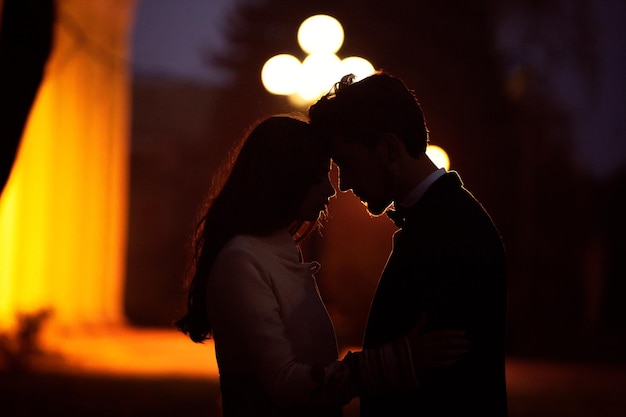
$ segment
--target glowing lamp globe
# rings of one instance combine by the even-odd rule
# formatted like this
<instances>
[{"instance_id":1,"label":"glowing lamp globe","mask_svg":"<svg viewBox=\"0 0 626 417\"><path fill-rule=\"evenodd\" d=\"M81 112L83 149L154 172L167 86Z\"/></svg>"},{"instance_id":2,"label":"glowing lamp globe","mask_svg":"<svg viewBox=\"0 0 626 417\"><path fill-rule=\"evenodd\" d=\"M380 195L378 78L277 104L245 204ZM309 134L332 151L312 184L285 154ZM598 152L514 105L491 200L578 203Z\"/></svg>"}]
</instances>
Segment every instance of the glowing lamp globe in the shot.
<instances>
[{"instance_id":1,"label":"glowing lamp globe","mask_svg":"<svg viewBox=\"0 0 626 417\"><path fill-rule=\"evenodd\" d=\"M303 98L310 101L314 100L329 91L337 80L341 61L335 54L325 53L318 53L307 56L302 64L302 76L300 85L298 87L297 94Z\"/></svg>"},{"instance_id":2,"label":"glowing lamp globe","mask_svg":"<svg viewBox=\"0 0 626 417\"><path fill-rule=\"evenodd\" d=\"M341 47L344 40L344 34L343 27L337 19L327 15L314 15L304 20L300 26L297 35L298 42L301 48L308 54L323 53L335 54Z\"/></svg>"},{"instance_id":3,"label":"glowing lamp globe","mask_svg":"<svg viewBox=\"0 0 626 417\"><path fill-rule=\"evenodd\" d=\"M261 80L266 90L273 94L280 95L289 95L294 93L298 88L299 82L301 78L301 71L302 63L295 57L288 54L279 54L269 59L264 65L261 72Z\"/></svg>"},{"instance_id":4,"label":"glowing lamp globe","mask_svg":"<svg viewBox=\"0 0 626 417\"><path fill-rule=\"evenodd\" d=\"M359 81L375 73L375 69L371 63L366 59L361 57L353 56L342 59L340 65L340 73L338 79L348 74L355 74L355 81Z\"/></svg>"},{"instance_id":5,"label":"glowing lamp globe","mask_svg":"<svg viewBox=\"0 0 626 417\"><path fill-rule=\"evenodd\" d=\"M434 145L428 145L426 150L426 154L438 168L446 168L447 171L450 167L450 161L447 153L441 147Z\"/></svg>"}]
</instances>

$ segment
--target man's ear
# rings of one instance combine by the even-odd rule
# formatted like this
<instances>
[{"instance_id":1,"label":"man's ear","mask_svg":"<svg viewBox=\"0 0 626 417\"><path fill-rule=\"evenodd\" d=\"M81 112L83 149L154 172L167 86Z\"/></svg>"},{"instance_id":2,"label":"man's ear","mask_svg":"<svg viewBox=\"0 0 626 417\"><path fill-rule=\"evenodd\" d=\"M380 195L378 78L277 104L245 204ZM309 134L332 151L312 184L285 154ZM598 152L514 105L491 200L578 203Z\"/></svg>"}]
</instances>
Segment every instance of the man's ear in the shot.
<instances>
[{"instance_id":1,"label":"man's ear","mask_svg":"<svg viewBox=\"0 0 626 417\"><path fill-rule=\"evenodd\" d=\"M380 136L378 143L377 141L376 149L380 156L381 160L388 164L393 164L400 160L403 152L406 152L404 145L401 140L395 134L391 133L385 133Z\"/></svg>"}]
</instances>

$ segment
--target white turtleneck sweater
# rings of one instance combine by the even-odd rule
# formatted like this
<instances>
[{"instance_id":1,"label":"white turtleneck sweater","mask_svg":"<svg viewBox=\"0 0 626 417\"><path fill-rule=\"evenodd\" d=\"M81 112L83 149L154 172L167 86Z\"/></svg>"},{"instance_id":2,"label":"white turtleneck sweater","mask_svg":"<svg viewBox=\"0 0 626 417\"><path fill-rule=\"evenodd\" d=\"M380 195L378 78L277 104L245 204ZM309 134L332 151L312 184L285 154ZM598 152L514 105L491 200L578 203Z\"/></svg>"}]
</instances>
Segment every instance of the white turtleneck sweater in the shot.
<instances>
[{"instance_id":1,"label":"white turtleneck sweater","mask_svg":"<svg viewBox=\"0 0 626 417\"><path fill-rule=\"evenodd\" d=\"M286 230L267 237L236 236L227 243L217 257L210 275L207 295L208 311L213 327L213 335L221 380L225 415L229 409L238 408L236 401L244 402L261 397L261 402L268 400L282 407L310 405L316 385L311 378L311 365L316 364L325 365L337 360L337 343L333 327L326 309L321 299L314 275L320 267L317 263L302 263L300 249Z\"/></svg>"}]
</instances>

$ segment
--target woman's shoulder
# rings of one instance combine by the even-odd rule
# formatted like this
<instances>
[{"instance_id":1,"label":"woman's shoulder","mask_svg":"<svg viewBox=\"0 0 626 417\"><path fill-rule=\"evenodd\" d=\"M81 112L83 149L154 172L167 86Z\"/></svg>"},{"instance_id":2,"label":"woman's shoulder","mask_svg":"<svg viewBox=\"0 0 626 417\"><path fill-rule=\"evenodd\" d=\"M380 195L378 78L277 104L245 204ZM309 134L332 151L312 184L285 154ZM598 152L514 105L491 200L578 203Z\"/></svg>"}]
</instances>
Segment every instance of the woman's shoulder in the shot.
<instances>
[{"instance_id":1,"label":"woman's shoulder","mask_svg":"<svg viewBox=\"0 0 626 417\"><path fill-rule=\"evenodd\" d=\"M245 236L236 236L232 238L222 247L212 265L209 283L213 286L236 286L238 282L242 282L247 280L252 276L261 276L260 271L265 270L265 261L263 259L267 256L262 246L259 246L255 239Z\"/></svg>"},{"instance_id":2,"label":"woman's shoulder","mask_svg":"<svg viewBox=\"0 0 626 417\"><path fill-rule=\"evenodd\" d=\"M252 261L256 259L265 259L274 252L271 243L266 237L249 235L237 235L232 238L223 246L218 255L217 259L226 259L231 260L228 262L239 262Z\"/></svg>"},{"instance_id":3,"label":"woman's shoulder","mask_svg":"<svg viewBox=\"0 0 626 417\"><path fill-rule=\"evenodd\" d=\"M242 251L248 250L257 246L259 246L259 241L257 237L250 235L236 235L226 242L222 249L222 251L226 250L233 251L241 250Z\"/></svg>"},{"instance_id":4,"label":"woman's shoulder","mask_svg":"<svg viewBox=\"0 0 626 417\"><path fill-rule=\"evenodd\" d=\"M272 254L282 257L286 256L291 257L297 255L298 251L297 245L290 236L287 231L282 231L267 236L245 235L237 235L230 239L223 247L221 252L231 255L234 254L248 254L255 257L259 256L264 258Z\"/></svg>"},{"instance_id":5,"label":"woman's shoulder","mask_svg":"<svg viewBox=\"0 0 626 417\"><path fill-rule=\"evenodd\" d=\"M291 253L287 248L277 245L276 237L267 236L237 235L230 239L222 248L218 254L213 264L211 272L212 280L215 284L225 278L231 282L239 280L246 280L250 276L266 276L268 271L283 263L287 256L291 259L297 256L297 247L291 248L296 253ZM282 245L286 245L289 242L283 242Z\"/></svg>"},{"instance_id":6,"label":"woman's shoulder","mask_svg":"<svg viewBox=\"0 0 626 417\"><path fill-rule=\"evenodd\" d=\"M270 247L270 242L267 237L250 235L245 235L237 235L231 238L223 247L221 252L226 252L230 253L239 252L245 252L256 253L259 251L263 251Z\"/></svg>"},{"instance_id":7,"label":"woman's shoulder","mask_svg":"<svg viewBox=\"0 0 626 417\"><path fill-rule=\"evenodd\" d=\"M253 236L245 235L237 235L230 239L222 248L218 254L216 261L219 262L228 259L235 262L239 262L249 260L264 256L260 253L264 252L264 245Z\"/></svg>"}]
</instances>

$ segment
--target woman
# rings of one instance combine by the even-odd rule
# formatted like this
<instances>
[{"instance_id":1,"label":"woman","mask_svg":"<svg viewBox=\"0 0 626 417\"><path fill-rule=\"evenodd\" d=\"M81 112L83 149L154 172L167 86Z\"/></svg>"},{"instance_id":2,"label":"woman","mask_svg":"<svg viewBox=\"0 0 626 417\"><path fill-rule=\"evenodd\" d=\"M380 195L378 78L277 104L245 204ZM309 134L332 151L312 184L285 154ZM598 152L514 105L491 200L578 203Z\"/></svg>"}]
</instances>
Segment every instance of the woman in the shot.
<instances>
[{"instance_id":1,"label":"woman","mask_svg":"<svg viewBox=\"0 0 626 417\"><path fill-rule=\"evenodd\" d=\"M316 137L307 122L289 116L274 116L260 122L250 131L225 179L214 185L197 229L188 300L188 313L175 324L196 343L214 338L222 395L223 416L340 416L344 405L363 390L386 389L389 385L416 388L415 370L410 363L433 363L435 357L455 360L458 355L446 356L439 351L425 358L404 339L378 350L352 353L338 362L337 344L333 326L320 296L314 276L320 266L315 262L303 262L298 242L316 228L326 212L328 201L336 193L329 179L330 151L325 142ZM391 358L397 364L393 369L380 371L380 365Z\"/></svg>"}]
</instances>

